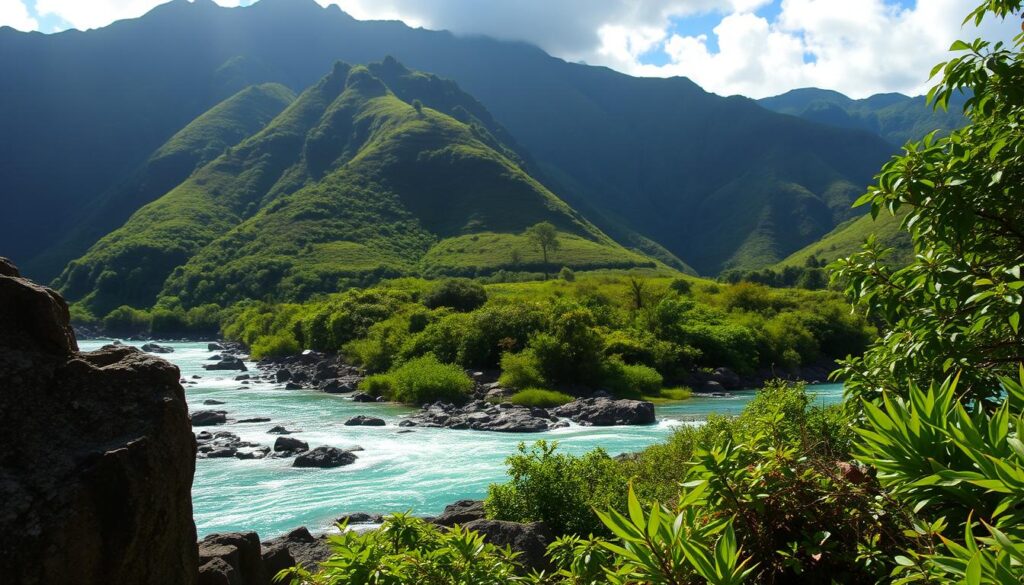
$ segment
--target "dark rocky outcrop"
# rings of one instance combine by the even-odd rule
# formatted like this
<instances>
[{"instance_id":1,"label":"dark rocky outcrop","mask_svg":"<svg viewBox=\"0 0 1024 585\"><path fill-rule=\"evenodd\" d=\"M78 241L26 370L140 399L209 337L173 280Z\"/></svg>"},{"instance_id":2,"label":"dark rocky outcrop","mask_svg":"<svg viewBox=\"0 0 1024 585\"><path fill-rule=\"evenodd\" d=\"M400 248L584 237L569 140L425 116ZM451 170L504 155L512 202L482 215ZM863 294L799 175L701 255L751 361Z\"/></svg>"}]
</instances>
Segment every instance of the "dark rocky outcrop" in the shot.
<instances>
[{"instance_id":1,"label":"dark rocky outcrop","mask_svg":"<svg viewBox=\"0 0 1024 585\"><path fill-rule=\"evenodd\" d=\"M352 394L351 399L356 402L363 402L367 403L372 402L377 402L378 398L364 392L356 392Z\"/></svg>"},{"instance_id":2,"label":"dark rocky outcrop","mask_svg":"<svg viewBox=\"0 0 1024 585\"><path fill-rule=\"evenodd\" d=\"M173 353L174 349L168 346L162 346L158 344L150 342L143 345L141 347L142 350L149 353L155 353L162 354Z\"/></svg>"},{"instance_id":3,"label":"dark rocky outcrop","mask_svg":"<svg viewBox=\"0 0 1024 585\"><path fill-rule=\"evenodd\" d=\"M343 424L346 426L385 426L386 422L381 418L363 415L358 415L346 420Z\"/></svg>"},{"instance_id":4,"label":"dark rocky outcrop","mask_svg":"<svg viewBox=\"0 0 1024 585\"><path fill-rule=\"evenodd\" d=\"M0 578L9 583L40 585L73 582L80 585L117 583L196 584L197 558L190 492L194 469L195 447L177 367L130 347L107 346L95 352L79 353L65 303L56 292L18 277L16 268L0 258L0 409L4 421L0 428L0 440L6 447L0 457Z\"/></svg>"},{"instance_id":5,"label":"dark rocky outcrop","mask_svg":"<svg viewBox=\"0 0 1024 585\"><path fill-rule=\"evenodd\" d=\"M496 405L478 400L462 406L444 403L436 403L425 406L421 411L402 420L398 425L404 427L426 427L521 433L545 431L567 425L565 421L560 421L548 411L542 408L518 406L506 403Z\"/></svg>"},{"instance_id":6,"label":"dark rocky outcrop","mask_svg":"<svg viewBox=\"0 0 1024 585\"><path fill-rule=\"evenodd\" d=\"M293 467L310 468L332 468L351 464L355 462L358 457L350 451L328 446L321 446L309 451L301 454L296 457L293 463Z\"/></svg>"},{"instance_id":7,"label":"dark rocky outcrop","mask_svg":"<svg viewBox=\"0 0 1024 585\"><path fill-rule=\"evenodd\" d=\"M272 576L282 569L301 564L306 570L315 571L319 565L330 557L331 553L327 543L326 536L315 537L304 527L300 527L281 537L263 542L263 554L264 564L268 574Z\"/></svg>"},{"instance_id":8,"label":"dark rocky outcrop","mask_svg":"<svg viewBox=\"0 0 1024 585\"><path fill-rule=\"evenodd\" d=\"M558 407L553 410L555 415L568 418L582 425L602 426L650 424L656 422L654 406L651 402L632 400L615 400L607 398L584 398Z\"/></svg>"},{"instance_id":9,"label":"dark rocky outcrop","mask_svg":"<svg viewBox=\"0 0 1024 585\"><path fill-rule=\"evenodd\" d=\"M262 548L259 537L255 532L241 532L237 533L211 534L198 543L199 569L199 585L211 584L269 585L271 576L267 573L262 556Z\"/></svg>"},{"instance_id":10,"label":"dark rocky outcrop","mask_svg":"<svg viewBox=\"0 0 1024 585\"><path fill-rule=\"evenodd\" d=\"M550 568L545 554L547 546L552 540L552 535L543 522L528 523L524 524L514 522L495 520L479 519L463 524L464 528L478 532L490 543L500 547L509 546L513 552L520 552L519 562L529 569L542 570Z\"/></svg>"},{"instance_id":11,"label":"dark rocky outcrop","mask_svg":"<svg viewBox=\"0 0 1024 585\"><path fill-rule=\"evenodd\" d=\"M484 507L484 502L481 500L461 500L445 507L444 511L432 520L433 523L442 526L451 527L455 525L465 525L470 522L486 518Z\"/></svg>"},{"instance_id":12,"label":"dark rocky outcrop","mask_svg":"<svg viewBox=\"0 0 1024 585\"><path fill-rule=\"evenodd\" d=\"M290 430L280 425L278 425L273 427L266 432L269 434L276 434L285 435L293 433L297 431Z\"/></svg>"}]
</instances>

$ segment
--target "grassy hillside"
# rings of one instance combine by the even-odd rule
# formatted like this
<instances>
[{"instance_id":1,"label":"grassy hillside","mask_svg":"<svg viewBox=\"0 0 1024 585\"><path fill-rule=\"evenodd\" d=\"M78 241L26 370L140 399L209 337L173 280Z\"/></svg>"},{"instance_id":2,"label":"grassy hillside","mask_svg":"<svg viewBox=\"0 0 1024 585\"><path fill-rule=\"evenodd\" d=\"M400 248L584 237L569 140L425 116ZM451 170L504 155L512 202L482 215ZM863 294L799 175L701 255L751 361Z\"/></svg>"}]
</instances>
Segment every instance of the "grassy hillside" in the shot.
<instances>
[{"instance_id":1,"label":"grassy hillside","mask_svg":"<svg viewBox=\"0 0 1024 585\"><path fill-rule=\"evenodd\" d=\"M411 67L450 78L477 100L452 92L452 83L399 71L386 62L371 70L403 102L419 99L425 106L489 132L479 140L511 160L611 236L682 269L684 262L709 275L729 266L746 266L776 261L815 240L849 217L848 201L831 201L848 184L861 189L893 149L874 135L822 126L765 110L750 100L709 95L687 79L634 78L608 69L564 62L528 45L410 28L398 22L357 21L333 6L324 9L313 0L260 1L245 9L223 9L214 3L177 0L158 7L145 17L93 31L38 36L0 30L0 75L19 92L0 93L0 134L13 138L0 145L0 181L16 201L0 219L0 247L16 258L28 257L46 245L91 198L217 100L218 92L252 83L279 81L298 91L312 85L337 58L364 64L392 55Z\"/></svg>"},{"instance_id":2,"label":"grassy hillside","mask_svg":"<svg viewBox=\"0 0 1024 585\"><path fill-rule=\"evenodd\" d=\"M777 267L796 266L805 266L808 259L813 255L820 261L830 262L842 257L846 257L859 251L868 237L873 234L884 246L893 248L894 252L890 259L893 264L902 266L908 264L914 254L908 232L900 230L901 215L893 216L883 212L874 221L869 214L845 222L818 241L792 254L779 263Z\"/></svg>"},{"instance_id":3,"label":"grassy hillside","mask_svg":"<svg viewBox=\"0 0 1024 585\"><path fill-rule=\"evenodd\" d=\"M262 84L244 89L210 109L176 133L127 178L96 198L77 218L72 229L25 264L26 272L41 280L52 280L70 260L79 256L102 237L124 223L136 210L159 197L186 179L195 171L222 154L227 149L260 130L295 99L294 92L281 84Z\"/></svg>"},{"instance_id":4,"label":"grassy hillside","mask_svg":"<svg viewBox=\"0 0 1024 585\"><path fill-rule=\"evenodd\" d=\"M878 94L865 99L855 100L835 91L806 88L791 91L781 95L759 100L761 105L771 110L838 127L864 130L878 134L892 144L900 146L909 141L918 140L932 131L948 132L964 125L967 121L962 112L964 96L953 96L948 112L931 108L922 96L910 97L900 94Z\"/></svg>"},{"instance_id":5,"label":"grassy hillside","mask_svg":"<svg viewBox=\"0 0 1024 585\"><path fill-rule=\"evenodd\" d=\"M494 148L496 137L477 117L468 124L425 105L432 96L403 101L366 67L337 64L329 75L304 93L260 132L232 148L161 198L140 210L122 227L101 240L81 258L71 263L57 282L66 295L101 316L119 305L150 306L161 296L166 303L193 306L211 302L226 304L245 298L300 299L393 275L425 273L489 273L506 266L507 258L492 258L458 242L473 234L514 238L536 222L549 221L560 230L565 245L552 261L575 268L654 266L654 261L620 247L521 169L508 147ZM524 253L524 262L537 264Z\"/></svg>"}]
</instances>

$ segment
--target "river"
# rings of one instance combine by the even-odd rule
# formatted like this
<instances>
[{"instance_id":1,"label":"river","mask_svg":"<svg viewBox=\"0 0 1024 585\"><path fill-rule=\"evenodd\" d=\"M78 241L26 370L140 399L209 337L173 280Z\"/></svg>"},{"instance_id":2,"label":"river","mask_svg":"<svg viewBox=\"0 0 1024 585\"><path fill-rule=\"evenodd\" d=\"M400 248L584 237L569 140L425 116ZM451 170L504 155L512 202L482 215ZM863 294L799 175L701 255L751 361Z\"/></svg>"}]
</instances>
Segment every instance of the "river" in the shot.
<instances>
[{"instance_id":1,"label":"river","mask_svg":"<svg viewBox=\"0 0 1024 585\"><path fill-rule=\"evenodd\" d=\"M544 433L515 434L417 428L411 433L398 434L398 420L413 409L396 405L356 403L343 397L312 390L285 390L282 385L269 383L242 385L233 378L239 372L206 372L202 367L211 355L206 342L160 343L176 351L160 356L178 365L184 379L201 376L185 388L190 410L226 409L229 420L262 417L273 419L268 423L230 423L207 430L229 430L243 439L271 446L276 436L266 433L275 424L302 431L292 435L314 446L362 447L355 464L333 469L300 469L291 467L291 460L270 458L259 460L197 459L193 491L194 515L199 537L215 532L254 530L263 538L275 537L301 525L314 532L328 530L340 514L359 511L384 513L409 510L426 515L436 514L455 500L484 497L490 483L505 481L505 458L516 451L517 443L543 439L558 441L561 450L578 454L599 446L612 455L634 451L666 438L675 427L696 416L739 413L754 392L740 392L729 398L697 398L656 408L658 423L650 426L612 427L573 426ZM841 400L842 388L838 383L813 386L817 402L832 403ZM386 419L385 427L345 427L342 422L360 413ZM99 348L110 340L83 340L78 343L84 352ZM224 406L203 406L206 399L223 400Z\"/></svg>"}]
</instances>

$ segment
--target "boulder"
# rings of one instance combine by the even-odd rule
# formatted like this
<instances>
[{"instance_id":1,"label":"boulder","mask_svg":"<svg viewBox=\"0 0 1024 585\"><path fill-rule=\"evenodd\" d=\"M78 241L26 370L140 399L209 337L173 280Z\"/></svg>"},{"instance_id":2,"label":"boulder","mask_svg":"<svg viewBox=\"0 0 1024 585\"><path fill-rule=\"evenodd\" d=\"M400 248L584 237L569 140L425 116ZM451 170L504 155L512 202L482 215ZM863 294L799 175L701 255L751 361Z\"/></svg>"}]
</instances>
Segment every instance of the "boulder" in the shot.
<instances>
[{"instance_id":1,"label":"boulder","mask_svg":"<svg viewBox=\"0 0 1024 585\"><path fill-rule=\"evenodd\" d=\"M276 452L303 452L309 449L308 443L294 438L281 436L277 438L272 449Z\"/></svg>"},{"instance_id":2,"label":"boulder","mask_svg":"<svg viewBox=\"0 0 1024 585\"><path fill-rule=\"evenodd\" d=\"M286 435L295 432L287 429L283 426L277 425L268 430L268 434L275 434Z\"/></svg>"},{"instance_id":3,"label":"boulder","mask_svg":"<svg viewBox=\"0 0 1024 585\"><path fill-rule=\"evenodd\" d=\"M352 400L356 402L376 402L377 398L371 395L364 392L355 392L351 397Z\"/></svg>"},{"instance_id":4,"label":"boulder","mask_svg":"<svg viewBox=\"0 0 1024 585\"><path fill-rule=\"evenodd\" d=\"M247 371L247 367L241 359L231 356L224 356L224 358L212 364L207 364L203 365L204 370L216 371L220 370L227 371Z\"/></svg>"},{"instance_id":5,"label":"boulder","mask_svg":"<svg viewBox=\"0 0 1024 585\"><path fill-rule=\"evenodd\" d=\"M358 378L347 378L343 379L331 379L322 383L319 387L323 392L335 394L353 392L356 390L359 380Z\"/></svg>"},{"instance_id":6,"label":"boulder","mask_svg":"<svg viewBox=\"0 0 1024 585\"><path fill-rule=\"evenodd\" d=\"M295 382L287 382L285 385L285 389L290 390L296 390L303 389L303 385L299 383Z\"/></svg>"},{"instance_id":7,"label":"boulder","mask_svg":"<svg viewBox=\"0 0 1024 585\"><path fill-rule=\"evenodd\" d=\"M238 532L235 533L211 534L198 543L198 550L200 571L214 560L219 560L232 569L233 576L241 585L269 585L271 575L267 574L262 557L262 548L259 537L255 532ZM217 573L223 572L223 565L216 564Z\"/></svg>"},{"instance_id":8,"label":"boulder","mask_svg":"<svg viewBox=\"0 0 1024 585\"><path fill-rule=\"evenodd\" d=\"M308 570L315 572L320 564L325 561L332 555L325 536L315 537L304 527L300 527L281 537L269 540L263 543L264 560L268 573L272 576L281 569L299 564ZM288 562L288 557L291 557L291 564L283 565ZM286 556L283 551L288 551ZM272 563L271 559L275 559Z\"/></svg>"},{"instance_id":9,"label":"boulder","mask_svg":"<svg viewBox=\"0 0 1024 585\"><path fill-rule=\"evenodd\" d=\"M190 417L192 426L209 426L218 425L226 423L226 411L218 410L205 410L192 413Z\"/></svg>"},{"instance_id":10,"label":"boulder","mask_svg":"<svg viewBox=\"0 0 1024 585\"><path fill-rule=\"evenodd\" d=\"M452 527L457 524L463 525L476 520L480 520L485 518L484 503L482 500L461 500L445 507L444 511L439 515L433 519L433 523L442 526Z\"/></svg>"},{"instance_id":11,"label":"boulder","mask_svg":"<svg viewBox=\"0 0 1024 585\"><path fill-rule=\"evenodd\" d=\"M291 378L291 373L288 369L282 368L276 371L274 375L275 381L278 383L283 383L289 381Z\"/></svg>"},{"instance_id":12,"label":"boulder","mask_svg":"<svg viewBox=\"0 0 1024 585\"><path fill-rule=\"evenodd\" d=\"M216 342L211 342L210 344L209 342L207 347L208 351L222 351L226 348L221 344Z\"/></svg>"},{"instance_id":13,"label":"boulder","mask_svg":"<svg viewBox=\"0 0 1024 585\"><path fill-rule=\"evenodd\" d=\"M7 583L40 584L73 582L79 585L130 583L194 585L197 579L198 560L190 494L194 470L195 446L178 369L159 358L130 347L108 346L94 352L80 353L69 322L67 306L57 293L19 277L10 262L0 259L0 414L0 439L6 447L0 466L0 579Z\"/></svg>"},{"instance_id":14,"label":"boulder","mask_svg":"<svg viewBox=\"0 0 1024 585\"><path fill-rule=\"evenodd\" d=\"M226 403L224 402L219 400L213 399L207 399L203 401L204 406L205 405L222 405Z\"/></svg>"},{"instance_id":15,"label":"boulder","mask_svg":"<svg viewBox=\"0 0 1024 585\"><path fill-rule=\"evenodd\" d=\"M346 426L385 426L385 422L383 419L376 417L362 415L358 415L349 419L343 423Z\"/></svg>"},{"instance_id":16,"label":"boulder","mask_svg":"<svg viewBox=\"0 0 1024 585\"><path fill-rule=\"evenodd\" d=\"M150 342L152 343L147 343L141 346L141 350L151 353L157 353L162 354L173 353L174 349L170 347L166 346L162 346L158 344Z\"/></svg>"},{"instance_id":17,"label":"boulder","mask_svg":"<svg viewBox=\"0 0 1024 585\"><path fill-rule=\"evenodd\" d=\"M269 422L272 420L267 417L254 417L252 418L240 419L235 422L239 423L258 423Z\"/></svg>"},{"instance_id":18,"label":"boulder","mask_svg":"<svg viewBox=\"0 0 1024 585\"><path fill-rule=\"evenodd\" d=\"M383 515L363 512L355 512L340 516L336 519L336 523L341 524L346 523L352 525L379 524L383 522Z\"/></svg>"},{"instance_id":19,"label":"boulder","mask_svg":"<svg viewBox=\"0 0 1024 585\"><path fill-rule=\"evenodd\" d=\"M197 585L245 585L241 577L234 568L221 558L215 557L200 566L198 570L198 578Z\"/></svg>"},{"instance_id":20,"label":"boulder","mask_svg":"<svg viewBox=\"0 0 1024 585\"><path fill-rule=\"evenodd\" d=\"M525 524L513 522L496 520L479 519L463 524L464 528L475 531L481 534L487 542L500 547L509 546L513 552L520 552L518 560L526 569L543 570L551 568L545 554L547 546L552 540L552 535L543 522L537 522Z\"/></svg>"},{"instance_id":21,"label":"boulder","mask_svg":"<svg viewBox=\"0 0 1024 585\"><path fill-rule=\"evenodd\" d=\"M724 388L728 390L736 390L742 388L743 385L740 377L737 373L730 369L725 367L719 367L712 372L710 381L713 381L718 383Z\"/></svg>"},{"instance_id":22,"label":"boulder","mask_svg":"<svg viewBox=\"0 0 1024 585\"><path fill-rule=\"evenodd\" d=\"M656 421L654 406L651 402L632 400L615 400L604 398L586 398L577 400L553 409L555 415L568 418L580 424L596 426L631 425L651 424Z\"/></svg>"},{"instance_id":23,"label":"boulder","mask_svg":"<svg viewBox=\"0 0 1024 585\"><path fill-rule=\"evenodd\" d=\"M293 463L293 467L308 468L333 468L354 463L357 458L354 453L333 447L325 446L321 446L297 456Z\"/></svg>"}]
</instances>

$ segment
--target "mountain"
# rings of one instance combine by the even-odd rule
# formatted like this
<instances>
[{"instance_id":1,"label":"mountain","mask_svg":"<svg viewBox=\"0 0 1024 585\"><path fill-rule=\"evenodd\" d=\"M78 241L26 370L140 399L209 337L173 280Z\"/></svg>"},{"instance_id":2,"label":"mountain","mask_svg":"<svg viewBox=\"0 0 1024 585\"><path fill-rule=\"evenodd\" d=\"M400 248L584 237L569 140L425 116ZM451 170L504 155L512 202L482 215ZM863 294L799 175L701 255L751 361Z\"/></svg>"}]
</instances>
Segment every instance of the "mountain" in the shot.
<instances>
[{"instance_id":1,"label":"mountain","mask_svg":"<svg viewBox=\"0 0 1024 585\"><path fill-rule=\"evenodd\" d=\"M758 100L759 104L770 110L837 127L864 130L877 134L895 146L901 146L909 141L918 140L935 130L945 133L965 125L967 120L962 111L966 97L958 94L952 98L947 111L931 108L923 96L911 97L897 93L878 94L864 99L854 100L838 92L814 88L805 88L790 91L781 95Z\"/></svg>"},{"instance_id":2,"label":"mountain","mask_svg":"<svg viewBox=\"0 0 1024 585\"><path fill-rule=\"evenodd\" d=\"M681 267L680 258L704 274L730 267L752 267L774 262L825 234L852 215L848 205L894 148L871 133L827 126L768 111L749 99L711 95L687 79L634 78L608 69L561 61L530 45L410 28L399 22L361 22L334 7L322 8L312 0L262 0L247 8L222 8L210 0L174 0L135 20L121 21L100 30L43 35L0 28L0 72L9 91L0 92L0 132L9 139L0 144L0 177L7 213L0 214L0 249L20 259L37 256L105 192L190 121L245 85L279 82L298 92L312 85L335 60L357 63L377 62L390 55L413 68L451 79L483 105L510 135L494 137L519 155L531 175L615 239Z\"/></svg>"},{"instance_id":3,"label":"mountain","mask_svg":"<svg viewBox=\"0 0 1024 585\"><path fill-rule=\"evenodd\" d=\"M295 99L294 93L284 85L268 83L244 89L220 103L188 124L152 153L134 172L105 192L98 195L71 223L71 227L65 234L26 264L26 269L48 280L58 275L70 260L80 255L103 236L120 226L136 210L165 193L232 146L261 129Z\"/></svg>"},{"instance_id":4,"label":"mountain","mask_svg":"<svg viewBox=\"0 0 1024 585\"><path fill-rule=\"evenodd\" d=\"M96 243L84 256L71 262L57 281L63 293L101 316L119 305L148 306L168 296L188 307L212 302L224 305L247 298L295 300L382 278L414 274L486 274L501 269L541 269L540 254L521 232L538 222L549 221L559 229L562 247L551 260L574 269L653 267L655 262L618 245L525 172L507 147L487 127L488 114L471 115L478 105L447 82L388 61L366 67L336 63L330 74L307 90L259 132L223 153L162 197L140 209L125 224ZM382 78L393 79L404 95L404 100ZM443 85L448 92L430 91Z\"/></svg>"},{"instance_id":5,"label":"mountain","mask_svg":"<svg viewBox=\"0 0 1024 585\"><path fill-rule=\"evenodd\" d=\"M874 235L885 247L892 248L893 252L887 260L896 266L905 266L913 259L913 247L909 234L905 231L900 229L902 214L894 216L882 211L875 220L868 214L845 222L821 239L795 252L779 263L777 267L796 266L805 266L807 259L814 255L819 261L829 262L857 253L870 235Z\"/></svg>"}]
</instances>

